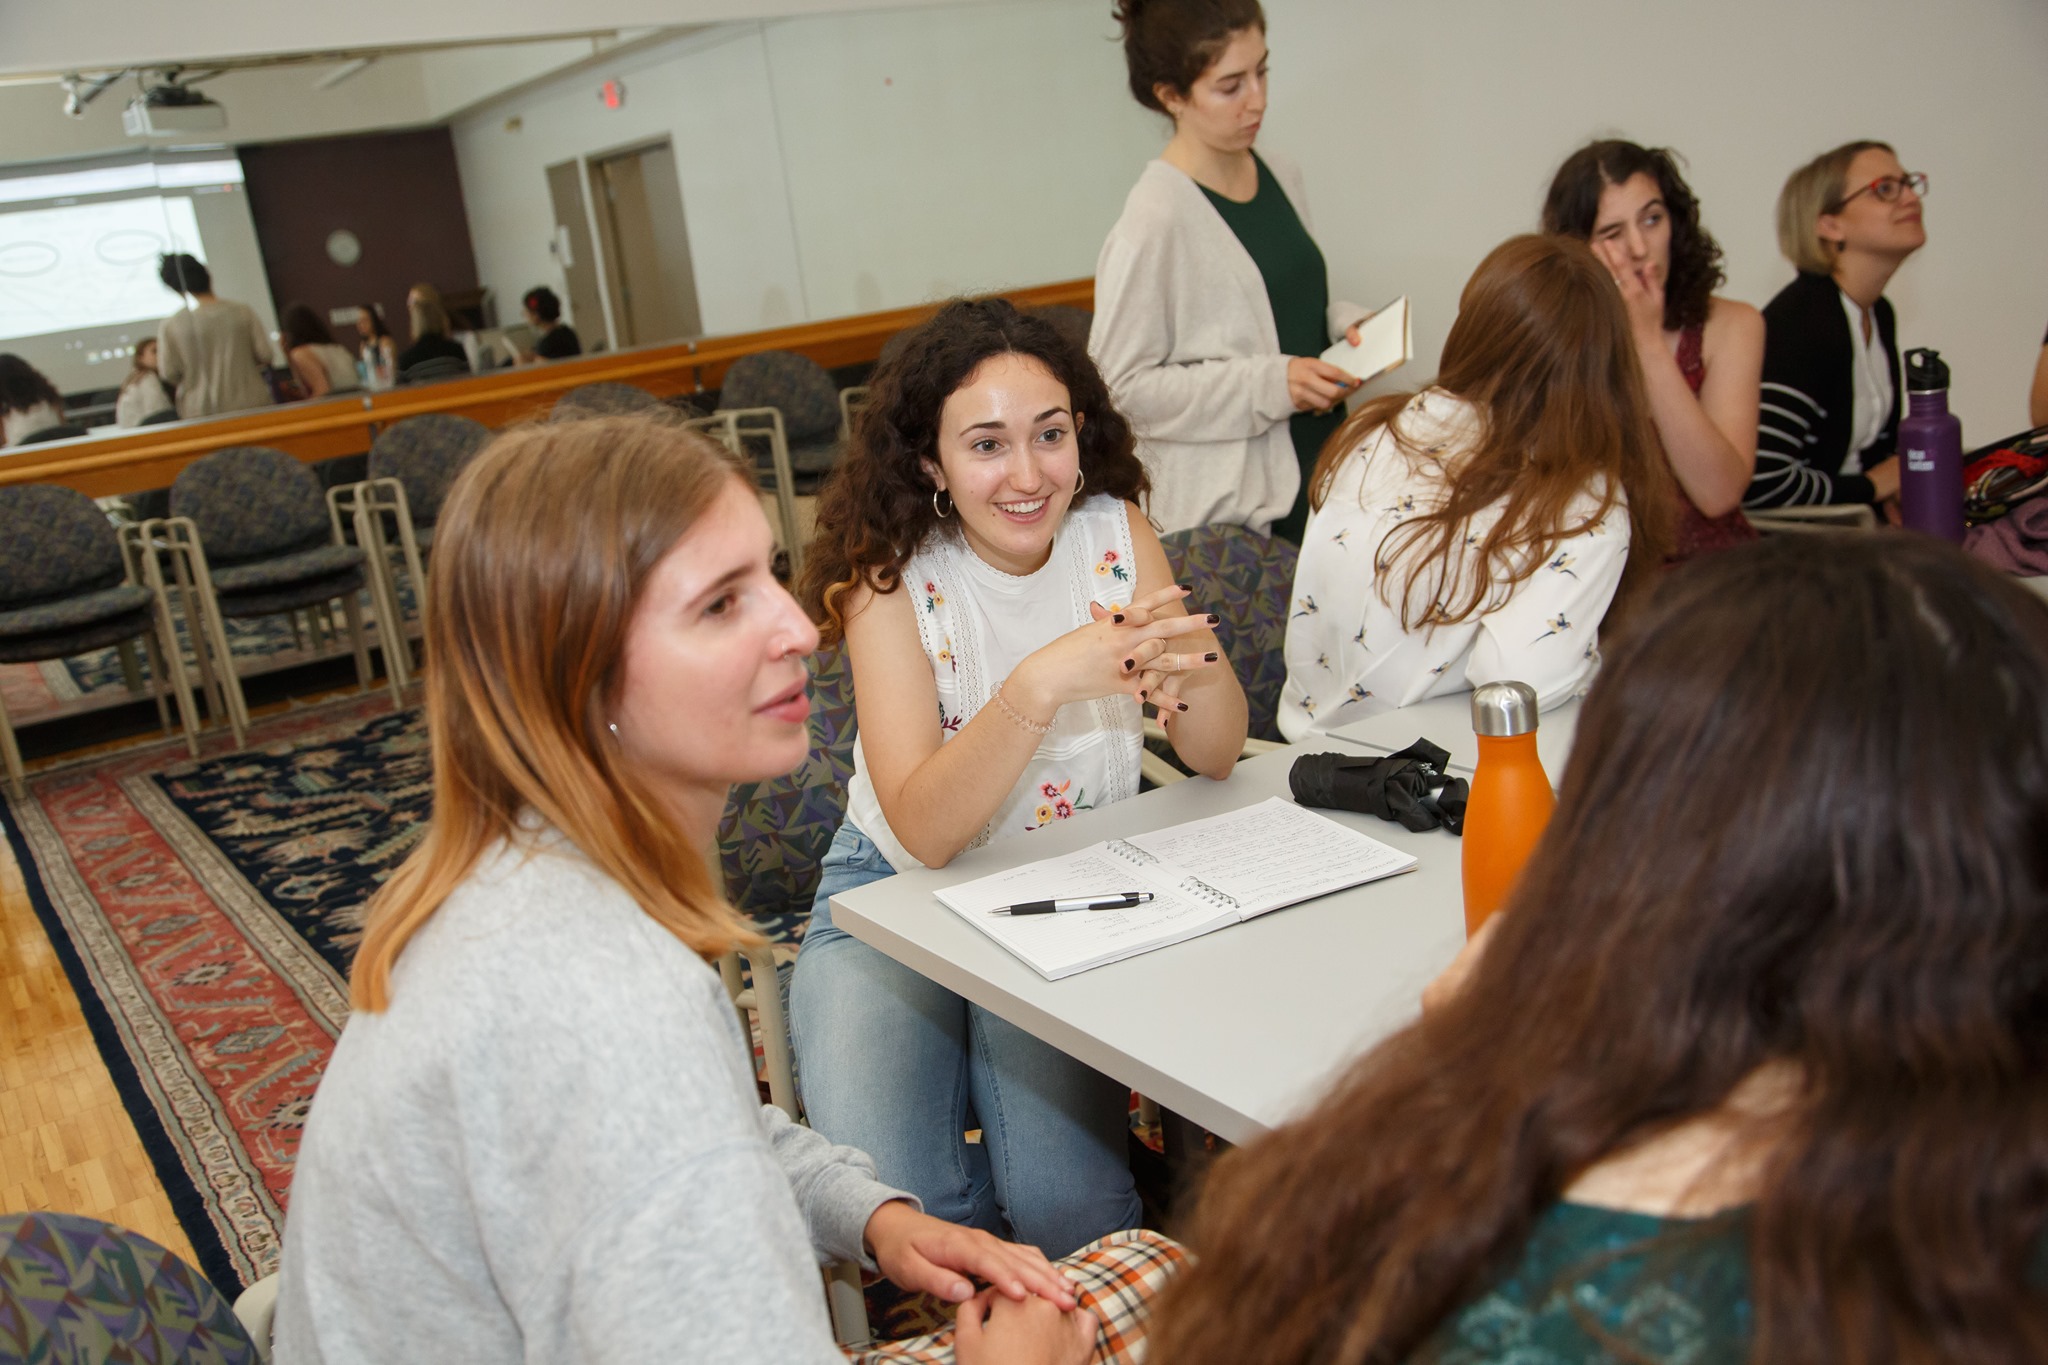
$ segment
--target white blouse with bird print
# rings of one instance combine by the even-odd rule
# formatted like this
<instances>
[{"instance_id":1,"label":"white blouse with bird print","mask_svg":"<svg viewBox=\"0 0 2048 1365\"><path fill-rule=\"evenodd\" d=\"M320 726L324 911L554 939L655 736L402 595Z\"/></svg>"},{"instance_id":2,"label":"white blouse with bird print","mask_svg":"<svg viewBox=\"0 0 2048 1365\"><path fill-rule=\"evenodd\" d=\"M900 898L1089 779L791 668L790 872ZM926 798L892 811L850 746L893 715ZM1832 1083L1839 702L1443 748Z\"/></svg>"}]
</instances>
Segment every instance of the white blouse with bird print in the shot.
<instances>
[{"instance_id":1,"label":"white blouse with bird print","mask_svg":"<svg viewBox=\"0 0 2048 1365\"><path fill-rule=\"evenodd\" d=\"M1304 535L1285 640L1288 673L1279 711L1279 727L1289 740L1346 726L1371 715L1505 678L1529 683L1546 710L1578 694L1598 666L1597 629L1621 581L1631 534L1627 508L1621 499L1584 532L1549 543L1541 566L1504 596L1498 589L1479 611L1461 622L1403 628L1397 592L1406 572L1399 562L1387 569L1393 605L1382 600L1374 561L1383 539L1403 521L1430 511L1444 496L1444 473L1478 434L1479 418L1470 405L1443 390L1421 393L1395 420L1415 454L1405 451L1384 426L1367 433L1338 470L1324 505L1311 514ZM1472 553L1503 510L1498 503L1477 513L1465 529L1465 546ZM1597 510L1601 488L1583 489L1567 508L1566 525L1582 523ZM1412 617L1421 621L1433 595L1434 576L1424 573Z\"/></svg>"}]
</instances>

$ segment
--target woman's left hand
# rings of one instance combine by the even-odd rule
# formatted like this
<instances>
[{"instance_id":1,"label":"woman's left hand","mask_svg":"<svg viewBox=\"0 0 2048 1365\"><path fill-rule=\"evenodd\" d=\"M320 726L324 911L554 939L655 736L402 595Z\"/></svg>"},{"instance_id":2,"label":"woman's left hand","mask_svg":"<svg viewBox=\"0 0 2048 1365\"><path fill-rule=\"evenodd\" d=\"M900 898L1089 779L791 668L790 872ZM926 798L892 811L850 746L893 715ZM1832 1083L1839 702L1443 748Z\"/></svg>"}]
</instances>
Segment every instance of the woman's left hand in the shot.
<instances>
[{"instance_id":1,"label":"woman's left hand","mask_svg":"<svg viewBox=\"0 0 2048 1365\"><path fill-rule=\"evenodd\" d=\"M951 1224L922 1213L898 1199L877 1207L864 1230L864 1241L884 1275L901 1288L930 1293L949 1303L964 1303L975 1295L972 1279L980 1279L1006 1297L1020 1301L1031 1295L1046 1299L1064 1311L1077 1303L1071 1285L1037 1248L1005 1242L979 1230Z\"/></svg>"},{"instance_id":2,"label":"woman's left hand","mask_svg":"<svg viewBox=\"0 0 2048 1365\"><path fill-rule=\"evenodd\" d=\"M1162 727L1170 728L1170 721L1188 710L1188 705L1179 698L1179 691L1190 673L1183 667L1167 669L1152 667L1140 670L1141 704L1152 706ZM1091 616L1098 621L1116 616L1122 618L1117 624L1139 626L1158 618L1160 606L1185 599L1188 593L1177 586L1139 600L1119 609L1105 608L1096 603L1090 603Z\"/></svg>"}]
</instances>

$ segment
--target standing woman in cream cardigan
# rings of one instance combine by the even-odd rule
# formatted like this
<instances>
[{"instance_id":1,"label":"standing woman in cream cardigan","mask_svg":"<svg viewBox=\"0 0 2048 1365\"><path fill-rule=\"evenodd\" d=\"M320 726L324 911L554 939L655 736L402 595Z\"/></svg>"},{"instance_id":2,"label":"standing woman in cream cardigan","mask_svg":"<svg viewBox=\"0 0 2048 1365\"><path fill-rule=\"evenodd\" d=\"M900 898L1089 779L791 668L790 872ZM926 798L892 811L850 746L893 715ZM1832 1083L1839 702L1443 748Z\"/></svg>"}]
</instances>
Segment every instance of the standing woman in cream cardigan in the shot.
<instances>
[{"instance_id":1,"label":"standing woman in cream cardigan","mask_svg":"<svg viewBox=\"0 0 2048 1365\"><path fill-rule=\"evenodd\" d=\"M1153 490L1146 510L1168 532L1214 522L1237 523L1298 541L1307 516L1306 479L1324 442L1343 421L1342 399L1356 384L1346 372L1317 358L1335 336L1355 334L1366 310L1330 301L1325 261L1309 230L1302 180L1291 162L1252 151L1268 103L1265 19L1258 0L1118 0L1131 89L1140 104L1173 118L1175 133L1159 158L1147 164L1099 255L1090 349L1118 404L1137 430Z\"/></svg>"}]
</instances>

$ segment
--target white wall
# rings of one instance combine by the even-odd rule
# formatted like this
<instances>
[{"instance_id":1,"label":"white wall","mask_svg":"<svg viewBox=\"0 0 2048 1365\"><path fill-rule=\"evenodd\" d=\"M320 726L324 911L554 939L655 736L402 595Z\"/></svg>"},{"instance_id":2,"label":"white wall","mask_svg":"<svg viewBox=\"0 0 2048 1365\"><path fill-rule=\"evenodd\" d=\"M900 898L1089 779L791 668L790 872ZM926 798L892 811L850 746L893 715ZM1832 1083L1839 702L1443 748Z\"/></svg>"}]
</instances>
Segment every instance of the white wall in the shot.
<instances>
[{"instance_id":1,"label":"white wall","mask_svg":"<svg viewBox=\"0 0 2048 1365\"><path fill-rule=\"evenodd\" d=\"M959 292L1087 276L1138 166L1158 147L1161 127L1121 93L1121 60L1100 0L1016 0L970 8L817 17L711 29L491 105L452 125L481 278L503 300L562 277L547 251L553 224L543 168L667 134L677 155L704 328L713 335L909 305ZM625 108L608 111L595 98L601 81L613 75L626 84Z\"/></svg>"},{"instance_id":2,"label":"white wall","mask_svg":"<svg viewBox=\"0 0 2048 1365\"><path fill-rule=\"evenodd\" d=\"M1533 226L1551 173L1568 152L1594 136L1617 135L1681 151L1707 223L1727 252L1728 294L1762 306L1793 274L1776 251L1772 208L1785 175L1815 154L1858 136L1892 141L1907 167L1931 175L1927 246L1905 265L1888 292L1899 313L1901 346L1936 345L1952 363L1966 443L1990 440L2026 426L2026 390L2048 315L2048 7L2037 0L1861 0L1720 0L1712 6L1644 4L1637 0L1462 0L1399 4L1336 0L1267 0L1273 61L1272 105L1262 138L1301 161L1335 292L1370 305L1407 291L1416 308L1414 383L1431 373L1465 279L1490 247Z\"/></svg>"}]
</instances>

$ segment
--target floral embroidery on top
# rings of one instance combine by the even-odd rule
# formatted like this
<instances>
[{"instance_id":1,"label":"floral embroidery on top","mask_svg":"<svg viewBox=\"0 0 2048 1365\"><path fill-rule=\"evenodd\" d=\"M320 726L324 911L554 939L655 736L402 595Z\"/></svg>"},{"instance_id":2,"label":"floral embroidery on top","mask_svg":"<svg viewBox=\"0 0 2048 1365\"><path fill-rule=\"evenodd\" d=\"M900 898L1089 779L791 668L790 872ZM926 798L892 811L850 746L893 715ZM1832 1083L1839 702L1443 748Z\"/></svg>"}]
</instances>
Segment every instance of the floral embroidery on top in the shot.
<instances>
[{"instance_id":1,"label":"floral embroidery on top","mask_svg":"<svg viewBox=\"0 0 2048 1365\"><path fill-rule=\"evenodd\" d=\"M1109 576L1120 582L1129 582L1131 577L1129 568L1124 564L1115 549L1104 550L1101 560L1094 566L1094 572L1100 576Z\"/></svg>"},{"instance_id":2,"label":"floral embroidery on top","mask_svg":"<svg viewBox=\"0 0 2048 1365\"><path fill-rule=\"evenodd\" d=\"M1072 785L1072 779L1057 784L1050 782L1042 783L1039 794L1042 798L1025 827L1026 833L1056 821L1071 818L1077 811L1093 809L1085 795L1085 788L1074 790L1071 799L1067 795Z\"/></svg>"},{"instance_id":3,"label":"floral embroidery on top","mask_svg":"<svg viewBox=\"0 0 2048 1365\"><path fill-rule=\"evenodd\" d=\"M958 663L952 652L952 644L949 634L945 639L942 647L937 654L938 661L947 664L956 674L958 671Z\"/></svg>"},{"instance_id":4,"label":"floral embroidery on top","mask_svg":"<svg viewBox=\"0 0 2048 1365\"><path fill-rule=\"evenodd\" d=\"M925 605L928 612L935 612L938 607L944 605L946 600L940 592L935 582L928 580L923 584L926 597Z\"/></svg>"},{"instance_id":5,"label":"floral embroidery on top","mask_svg":"<svg viewBox=\"0 0 2048 1365\"><path fill-rule=\"evenodd\" d=\"M939 721L942 732L958 732L963 722L963 716L948 716L943 701L939 705Z\"/></svg>"}]
</instances>

